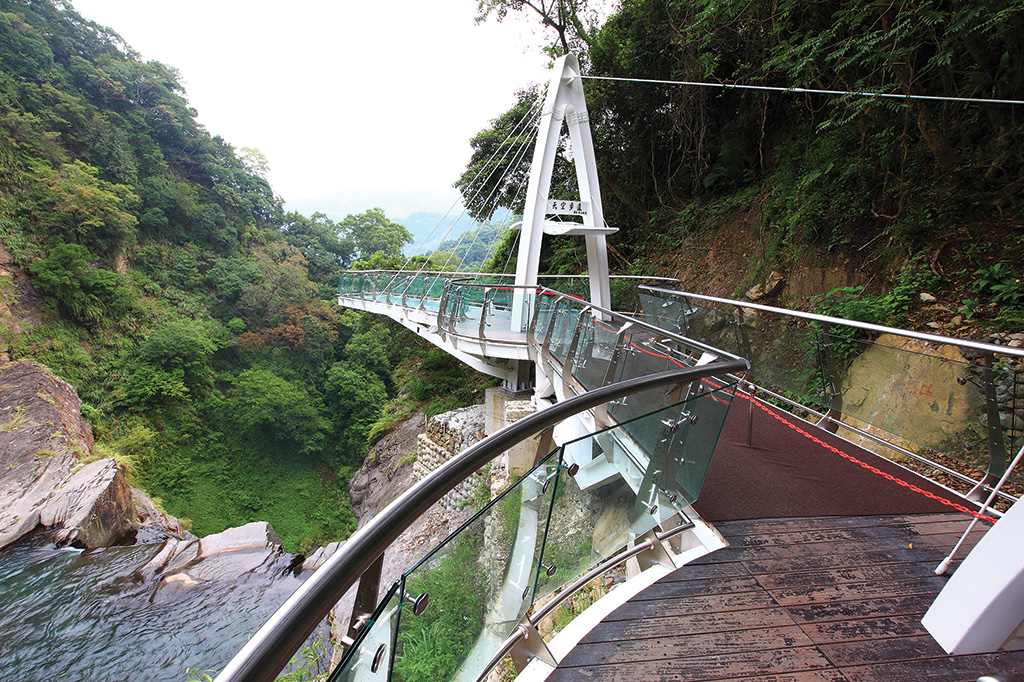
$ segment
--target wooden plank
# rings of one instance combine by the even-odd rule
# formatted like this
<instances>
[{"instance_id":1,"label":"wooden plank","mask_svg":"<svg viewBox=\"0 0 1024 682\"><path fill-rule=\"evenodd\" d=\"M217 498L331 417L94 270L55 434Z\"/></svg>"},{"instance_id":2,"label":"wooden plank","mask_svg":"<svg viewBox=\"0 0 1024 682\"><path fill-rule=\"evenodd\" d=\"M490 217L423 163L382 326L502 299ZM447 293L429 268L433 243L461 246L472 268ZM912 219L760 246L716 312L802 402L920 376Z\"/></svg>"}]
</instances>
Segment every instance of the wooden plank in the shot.
<instances>
[{"instance_id":1,"label":"wooden plank","mask_svg":"<svg viewBox=\"0 0 1024 682\"><path fill-rule=\"evenodd\" d=\"M847 678L838 670L816 670L814 671L805 671L775 675L758 675L755 677L722 679L707 681L708 682L739 682L743 680L747 680L751 682L848 682Z\"/></svg>"},{"instance_id":2,"label":"wooden plank","mask_svg":"<svg viewBox=\"0 0 1024 682\"><path fill-rule=\"evenodd\" d=\"M933 562L937 565L944 556L941 552L915 547L895 550L873 551L865 551L852 555L828 554L824 553L808 556L785 557L761 559L753 559L742 562L752 575L759 576L763 574L789 574L801 572L816 572L858 567L868 567L895 564Z\"/></svg>"},{"instance_id":3,"label":"wooden plank","mask_svg":"<svg viewBox=\"0 0 1024 682\"><path fill-rule=\"evenodd\" d=\"M836 669L800 671L766 675L762 674L748 677L740 677L718 678L714 680L706 680L702 682L848 682L847 678ZM545 679L549 682L578 682L585 680L596 682L620 682L625 678L617 676L616 669L608 670L589 668L572 668L570 669L556 669ZM679 673L670 673L660 678L634 678L639 682L685 682L690 678L682 678Z\"/></svg>"},{"instance_id":4,"label":"wooden plank","mask_svg":"<svg viewBox=\"0 0 1024 682\"><path fill-rule=\"evenodd\" d=\"M777 651L797 647L813 646L811 639L796 625L775 628L738 630L714 633L684 634L639 640L622 640L581 643L564 658L560 665L570 666L603 665L665 660L673 660L684 666L689 658L719 656L730 654L761 652L771 656Z\"/></svg>"},{"instance_id":5,"label":"wooden plank","mask_svg":"<svg viewBox=\"0 0 1024 682\"><path fill-rule=\"evenodd\" d=\"M820 645L820 650L839 668L900 661L915 661L923 659L945 657L946 653L931 636L926 634L912 637L881 638Z\"/></svg>"},{"instance_id":6,"label":"wooden plank","mask_svg":"<svg viewBox=\"0 0 1024 682\"><path fill-rule=\"evenodd\" d=\"M833 529L878 526L889 526L899 524L918 524L962 522L965 528L973 517L959 512L937 514L925 514L865 516L807 517L768 519L758 519L715 523L716 529L728 538L738 535L777 534L814 527L820 529Z\"/></svg>"},{"instance_id":7,"label":"wooden plank","mask_svg":"<svg viewBox=\"0 0 1024 682\"><path fill-rule=\"evenodd\" d=\"M635 620L612 620L606 619L583 638L581 642L612 641L644 639L665 636L666 633L714 633L748 629L783 627L792 625L796 622L782 609L776 606L766 608L737 611L702 613L678 616L658 616Z\"/></svg>"},{"instance_id":8,"label":"wooden plank","mask_svg":"<svg viewBox=\"0 0 1024 682\"><path fill-rule=\"evenodd\" d=\"M975 682L979 677L987 675L994 676L1004 675L1019 676L1024 672L1024 656L1019 652L1008 653L950 657L923 660L880 663L864 666L843 668L843 672L850 682L892 682L898 680L906 680L934 682Z\"/></svg>"},{"instance_id":9,"label":"wooden plank","mask_svg":"<svg viewBox=\"0 0 1024 682\"><path fill-rule=\"evenodd\" d=\"M763 591L763 587L752 577L739 577L735 578L713 578L676 582L657 582L646 588L634 597L634 601L658 600L727 594L735 595L746 592Z\"/></svg>"},{"instance_id":10,"label":"wooden plank","mask_svg":"<svg viewBox=\"0 0 1024 682\"><path fill-rule=\"evenodd\" d=\"M783 606L803 605L878 598L885 597L895 597L920 594L930 595L934 598L945 584L946 579L933 575L931 577L913 578L906 580L880 580L858 583L845 583L792 589L770 590L770 594Z\"/></svg>"},{"instance_id":11,"label":"wooden plank","mask_svg":"<svg viewBox=\"0 0 1024 682\"><path fill-rule=\"evenodd\" d=\"M627 602L608 616L606 620L626 620L630 619L689 615L697 613L741 611L752 609L759 609L777 606L775 602L765 591L730 595L699 596L680 599L665 599L658 601Z\"/></svg>"},{"instance_id":12,"label":"wooden plank","mask_svg":"<svg viewBox=\"0 0 1024 682\"><path fill-rule=\"evenodd\" d=\"M831 669L831 665L816 647L795 647L773 652L750 652L685 658L685 668L675 659L623 663L616 665L605 665L560 667L547 678L553 682L585 679L600 682L607 680L641 680L648 682L672 681L699 682L724 679L730 680L754 677L760 680L766 677Z\"/></svg>"},{"instance_id":13,"label":"wooden plank","mask_svg":"<svg viewBox=\"0 0 1024 682\"><path fill-rule=\"evenodd\" d=\"M906 578L916 578L935 577L934 571L937 562L927 561L896 564L890 564L867 567L843 567L830 570L792 573L762 574L757 577L758 582L770 591L789 589L807 588L845 583L859 583L877 580L894 580Z\"/></svg>"},{"instance_id":14,"label":"wooden plank","mask_svg":"<svg viewBox=\"0 0 1024 682\"><path fill-rule=\"evenodd\" d=\"M810 623L824 621L867 619L889 616L917 614L924 613L934 599L934 595L922 594L898 597L852 601L825 604L797 605L787 607L787 612L799 623Z\"/></svg>"},{"instance_id":15,"label":"wooden plank","mask_svg":"<svg viewBox=\"0 0 1024 682\"><path fill-rule=\"evenodd\" d=\"M781 533L758 535L745 535L729 537L730 547L763 547L826 544L849 541L874 540L885 538L905 539L908 543L918 541L927 542L945 541L949 538L959 538L966 529L967 524L947 522L916 525L861 526L852 528L824 529L810 528ZM971 538L980 539L984 533L972 530Z\"/></svg>"},{"instance_id":16,"label":"wooden plank","mask_svg":"<svg viewBox=\"0 0 1024 682\"><path fill-rule=\"evenodd\" d=\"M922 614L909 614L897 616L865 619L807 623L800 626L815 644L823 644L892 637L911 637L924 635L928 633L920 622Z\"/></svg>"},{"instance_id":17,"label":"wooden plank","mask_svg":"<svg viewBox=\"0 0 1024 682\"><path fill-rule=\"evenodd\" d=\"M742 563L736 562L723 562L719 563L711 563L698 565L693 563L685 565L659 580L658 583L667 583L694 580L701 580L709 578L724 578L745 577L751 575Z\"/></svg>"},{"instance_id":18,"label":"wooden plank","mask_svg":"<svg viewBox=\"0 0 1024 682\"><path fill-rule=\"evenodd\" d=\"M904 549L916 549L930 552L929 556L936 552L944 553L953 547L959 538L951 533L940 535L900 537L891 535L882 535L872 538L854 539L824 543L805 543L795 539L793 544L732 547L719 551L728 552L733 556L726 555L731 560L746 562L751 560L811 556L822 553L855 557L859 553L867 551L884 551Z\"/></svg>"}]
</instances>

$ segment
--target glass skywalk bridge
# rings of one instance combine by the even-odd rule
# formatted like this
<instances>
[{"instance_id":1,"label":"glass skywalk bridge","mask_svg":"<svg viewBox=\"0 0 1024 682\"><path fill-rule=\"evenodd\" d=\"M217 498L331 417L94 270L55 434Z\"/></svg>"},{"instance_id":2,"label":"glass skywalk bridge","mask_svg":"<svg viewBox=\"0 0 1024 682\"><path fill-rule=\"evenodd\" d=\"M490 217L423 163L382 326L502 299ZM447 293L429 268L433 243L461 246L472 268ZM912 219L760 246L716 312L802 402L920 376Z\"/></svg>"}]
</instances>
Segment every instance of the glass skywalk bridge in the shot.
<instances>
[{"instance_id":1,"label":"glass skywalk bridge","mask_svg":"<svg viewBox=\"0 0 1024 682\"><path fill-rule=\"evenodd\" d=\"M532 658L553 663L555 658L536 627L562 601L604 571L634 557L644 577L664 572L719 547L722 539L692 511L730 406L738 399L749 406L748 439L753 440L754 407L780 415L756 394L787 408L827 430L853 434L924 468L980 505L982 514L997 495L1011 503L1016 496L1000 487L1007 479L1007 450L1021 446L1024 427L1021 350L875 326L670 290L674 283L617 282L609 277L605 237L615 230L605 223L578 62L569 55L556 62L538 124L538 140L524 206L516 278L488 274L393 271L347 272L341 279L338 304L390 317L477 370L499 378L511 389L532 389L538 411L463 452L416 485L355 534L293 596L234 659L217 680L271 680L340 598L359 581L343 659L331 680L479 680L508 653L519 670ZM537 457L522 477L398 579L380 589L381 557L391 543L438 499L511 446L539 434ZM586 240L589 278L544 279L538 273L543 237L568 231ZM549 196L551 172L563 126L567 127L575 157L576 196L563 199ZM881 374L863 370L872 363L886 366Z\"/></svg>"},{"instance_id":2,"label":"glass skywalk bridge","mask_svg":"<svg viewBox=\"0 0 1024 682\"><path fill-rule=\"evenodd\" d=\"M587 304L585 278L552 278L531 293L518 331L512 317L515 288L510 278L483 274L372 272L348 272L341 280L339 304L386 314L416 329L439 345L471 359L480 368L507 380L513 375L508 361L529 359L537 363L536 386L548 381L559 399L620 379L719 357L745 357L752 363L744 385L814 421L824 428L869 444L873 449L912 463L977 501L983 499L1005 471L1011 455L1024 445L1024 349L897 329L673 290L671 281L613 280L617 308L630 313L612 312ZM1007 503L1015 497L1002 490L997 495ZM604 427L601 413L590 426Z\"/></svg>"},{"instance_id":3,"label":"glass skywalk bridge","mask_svg":"<svg viewBox=\"0 0 1024 682\"><path fill-rule=\"evenodd\" d=\"M559 283L567 292L541 286L528 292L521 331L512 313L516 288L503 278L487 275L357 272L343 276L339 303L391 316L445 348L489 362L531 361L540 411L467 450L404 495L359 532L274 616L218 680L270 680L337 600L359 580L344 655L331 680L481 680L508 655L517 671L534 659L552 664L557 660L537 628L563 602L596 577L633 557L651 580L717 548L717 535L692 512L727 415L736 399L755 409L757 392L818 423L820 428L857 434L934 471L948 485L962 484L964 498L989 496L980 513L999 516L989 505L997 494L1012 502L1015 494L993 484L1006 482L1006 449L1019 447L1020 350L880 327L642 285L619 288L619 300L629 314L588 304L574 279ZM381 554L428 506L512 444L542 433L534 466L390 585L379 584ZM904 368L885 383L864 384L856 359L870 354ZM920 432L943 433L945 448L918 443ZM875 333L874 343L850 337L857 330ZM883 333L930 346L893 344ZM938 346L960 350L940 354Z\"/></svg>"}]
</instances>

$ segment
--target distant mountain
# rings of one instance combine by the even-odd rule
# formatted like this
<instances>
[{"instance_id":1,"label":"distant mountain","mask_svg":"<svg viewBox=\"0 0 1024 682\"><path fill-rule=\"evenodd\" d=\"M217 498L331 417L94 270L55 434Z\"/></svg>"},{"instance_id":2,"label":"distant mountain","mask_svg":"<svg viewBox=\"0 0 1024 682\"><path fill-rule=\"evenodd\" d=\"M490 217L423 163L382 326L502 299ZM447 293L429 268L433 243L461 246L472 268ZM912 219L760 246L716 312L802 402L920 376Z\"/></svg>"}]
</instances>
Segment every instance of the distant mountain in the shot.
<instances>
[{"instance_id":1,"label":"distant mountain","mask_svg":"<svg viewBox=\"0 0 1024 682\"><path fill-rule=\"evenodd\" d=\"M405 226L413 235L413 241L405 250L406 255L428 255L433 251L444 241L456 239L478 223L464 213L446 216L438 213L416 212L403 219L395 219L395 221Z\"/></svg>"},{"instance_id":2,"label":"distant mountain","mask_svg":"<svg viewBox=\"0 0 1024 682\"><path fill-rule=\"evenodd\" d=\"M485 239L473 245L474 251L487 250L510 220L510 212L506 209L499 209L489 221L481 224L465 214L446 217L438 213L416 213L403 220L396 220L413 233L413 244L405 250L407 255L427 255L439 248L444 251L452 251L459 250L462 258L468 257L474 266L479 266L485 257L482 253L469 256L468 252L462 253L470 245L460 245L458 240L470 230L480 230L480 236L486 235ZM491 228L483 230L484 225Z\"/></svg>"}]
</instances>

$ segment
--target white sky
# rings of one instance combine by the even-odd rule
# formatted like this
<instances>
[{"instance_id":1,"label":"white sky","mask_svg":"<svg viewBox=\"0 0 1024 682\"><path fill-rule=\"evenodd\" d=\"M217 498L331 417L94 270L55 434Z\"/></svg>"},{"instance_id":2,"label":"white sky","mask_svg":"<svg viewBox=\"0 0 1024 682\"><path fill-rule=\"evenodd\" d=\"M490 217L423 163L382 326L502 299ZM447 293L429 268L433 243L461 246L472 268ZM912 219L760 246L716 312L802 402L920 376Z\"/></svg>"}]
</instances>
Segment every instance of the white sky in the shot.
<instances>
[{"instance_id":1,"label":"white sky","mask_svg":"<svg viewBox=\"0 0 1024 682\"><path fill-rule=\"evenodd\" d=\"M199 122L237 148L256 147L269 159L269 179L276 193L308 215L322 202L324 211L340 217L380 205L393 220L417 211L444 212L459 198L452 186L472 154L468 140L515 102L514 91L532 82L547 82L545 58L536 51L531 25L511 20L474 25L476 0L295 0L285 3L254 0L72 0L76 10L86 18L113 29L146 60L156 60L178 69Z\"/></svg>"}]
</instances>

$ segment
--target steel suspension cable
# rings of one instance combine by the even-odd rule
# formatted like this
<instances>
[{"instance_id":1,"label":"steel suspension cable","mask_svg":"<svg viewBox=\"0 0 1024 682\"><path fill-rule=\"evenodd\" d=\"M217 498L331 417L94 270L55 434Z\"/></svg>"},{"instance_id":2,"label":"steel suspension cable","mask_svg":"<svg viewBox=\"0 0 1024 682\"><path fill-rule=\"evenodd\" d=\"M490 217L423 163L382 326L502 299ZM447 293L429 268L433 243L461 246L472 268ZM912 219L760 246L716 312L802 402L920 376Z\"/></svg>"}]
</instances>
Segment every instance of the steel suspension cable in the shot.
<instances>
[{"instance_id":1,"label":"steel suspension cable","mask_svg":"<svg viewBox=\"0 0 1024 682\"><path fill-rule=\"evenodd\" d=\"M853 91L757 85L717 83L693 81L683 81L588 75L580 75L582 79L699 87L777 92L786 93L797 93L884 98L891 99L973 103L978 104L997 104L1020 105L1024 104L1024 100L1014 100L905 94L864 91Z\"/></svg>"},{"instance_id":2,"label":"steel suspension cable","mask_svg":"<svg viewBox=\"0 0 1024 682\"><path fill-rule=\"evenodd\" d=\"M435 225L427 235L414 250L412 256L408 257L399 272L403 271L416 255L421 255L420 251L433 236L447 218L450 216L462 200L455 200L444 215ZM534 105L517 127L511 131L505 139L499 146L504 147L508 142L512 138L519 135L532 122L531 118L535 109L539 111L539 103ZM450 233L458 219L452 224L441 238L442 242ZM459 216L460 217L466 212L462 211ZM471 190L472 195L477 190ZM489 177L480 183L486 182Z\"/></svg>"},{"instance_id":3,"label":"steel suspension cable","mask_svg":"<svg viewBox=\"0 0 1024 682\"><path fill-rule=\"evenodd\" d=\"M515 155L511 162L507 167L513 168L519 165L526 156L530 149L528 144L523 144L516 150ZM486 197L485 202L489 202L493 200L502 183L499 179L499 182L494 184L489 195ZM520 186L516 192L514 204L518 202L519 198L526 192L526 186ZM466 253L466 257L481 234L479 228L475 233L469 248ZM496 239L489 245L483 261L485 262L497 241ZM540 107L535 107L536 115L532 117L532 124L535 125L540 116ZM449 262L455 253L454 249L449 257ZM508 221L508 215L503 223L503 227ZM465 257L459 263L460 268L464 262ZM461 239L456 248L461 245ZM448 263L447 261L444 266L447 267ZM504 162L504 158L500 161Z\"/></svg>"},{"instance_id":4,"label":"steel suspension cable","mask_svg":"<svg viewBox=\"0 0 1024 682\"><path fill-rule=\"evenodd\" d=\"M509 141L522 135L532 128L536 129L541 113L541 104L539 100L534 102L531 108L512 132L506 138L499 147L505 147L501 157L492 167L490 171L483 180L478 181L477 186L471 193L471 199L479 196L478 190L487 185L496 172L501 168L509 168L504 164L511 150L506 146ZM528 145L521 145L514 153L512 166L517 165L521 160ZM498 182L494 184L484 202L492 200L501 184L500 177ZM460 244L468 231L460 239L442 268L446 269ZM494 158L494 154L485 161L490 163ZM479 236L478 229L473 240ZM464 208L463 215L468 211Z\"/></svg>"}]
</instances>

